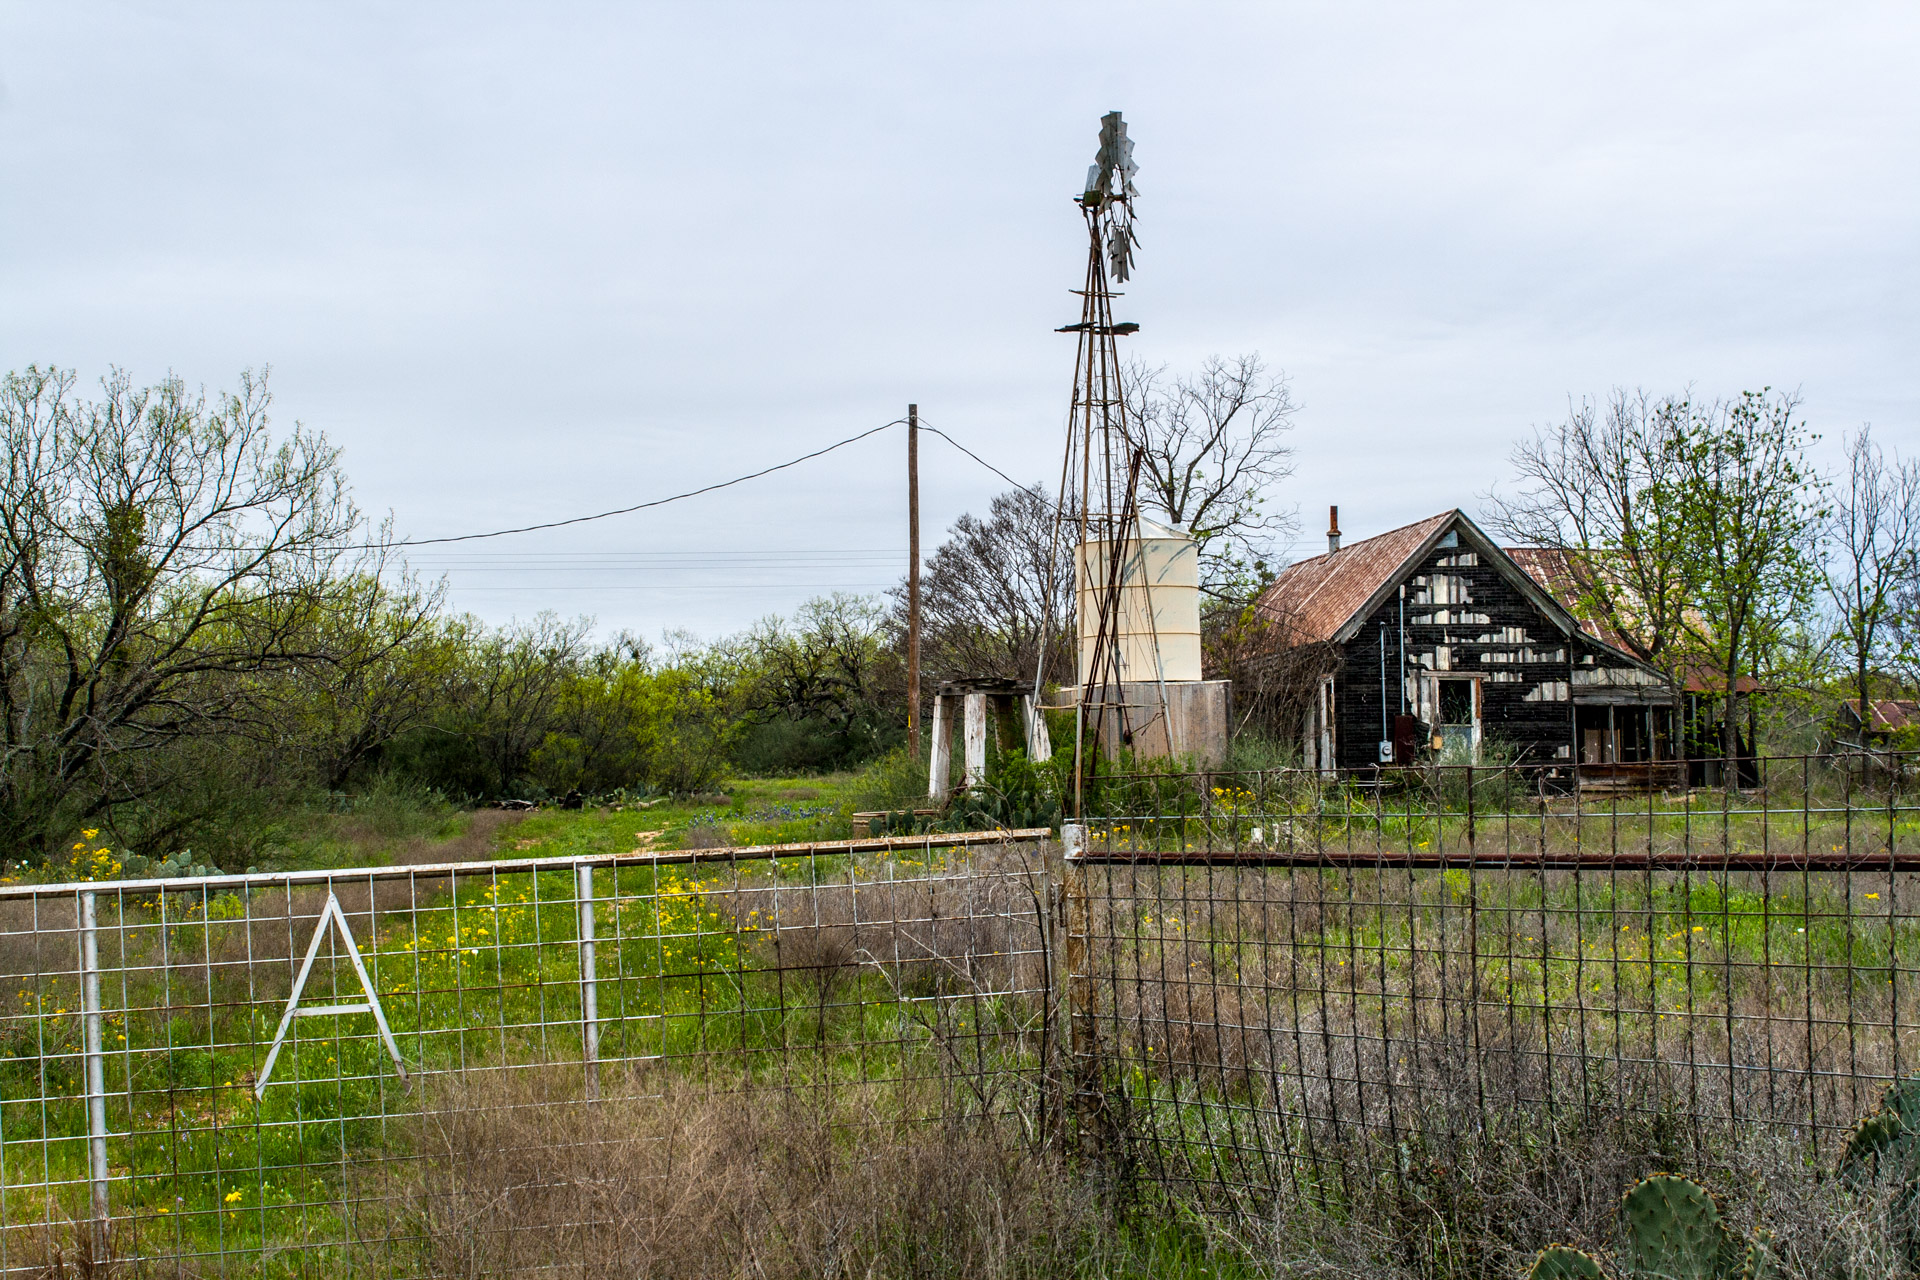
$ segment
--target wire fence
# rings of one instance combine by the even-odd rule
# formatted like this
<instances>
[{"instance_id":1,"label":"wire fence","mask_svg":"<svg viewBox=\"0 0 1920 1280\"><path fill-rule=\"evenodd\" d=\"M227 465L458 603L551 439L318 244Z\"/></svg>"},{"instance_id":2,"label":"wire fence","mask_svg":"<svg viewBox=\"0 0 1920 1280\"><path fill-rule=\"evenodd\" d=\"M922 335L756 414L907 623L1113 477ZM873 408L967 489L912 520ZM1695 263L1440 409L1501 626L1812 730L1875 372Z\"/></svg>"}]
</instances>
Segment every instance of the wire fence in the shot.
<instances>
[{"instance_id":1,"label":"wire fence","mask_svg":"<svg viewBox=\"0 0 1920 1280\"><path fill-rule=\"evenodd\" d=\"M1533 1181L1532 1200L1604 1220L1624 1184L1656 1167L1748 1172L1759 1154L1802 1171L1831 1165L1839 1142L1889 1082L1920 1066L1920 821L1914 761L1882 755L1760 760L1748 790L1583 788L1581 776L1462 766L1355 775L1160 773L1101 777L1088 816L1053 842L1043 830L882 838L829 844L0 889L0 1272L36 1275L64 1258L140 1274L444 1274L429 1242L523 1229L459 1178L461 1161L494 1160L516 1194L584 1183L550 1175L555 1132L590 1166L608 1126L470 1126L449 1146L463 1109L524 1116L612 1116L750 1096L863 1098L831 1113L840 1142L905 1141L933 1126L975 1121L1016 1142L1071 1151L1115 1186L1174 1197L1225 1222L1436 1216L1488 1204L1486 1172ZM613 1230L604 1207L582 1201L547 1213L570 1232ZM1494 1225L1537 1248L1546 1228L1518 1221Z\"/></svg>"},{"instance_id":2,"label":"wire fence","mask_svg":"<svg viewBox=\"0 0 1920 1280\"><path fill-rule=\"evenodd\" d=\"M37 1274L66 1262L139 1274L422 1274L418 1185L433 1157L431 1120L488 1080L495 1106L587 1109L610 1097L666 1097L675 1088L890 1089L889 1121L905 1124L965 1112L1035 1131L1050 1015L1042 830L756 848L0 889L0 1273Z\"/></svg>"},{"instance_id":3,"label":"wire fence","mask_svg":"<svg viewBox=\"0 0 1920 1280\"><path fill-rule=\"evenodd\" d=\"M1830 1167L1842 1140L1890 1081L1919 1065L1920 841L1913 759L1883 755L1758 760L1750 790L1622 790L1615 770L1598 798L1576 773L1439 767L1336 778L1304 773L1141 775L1107 781L1100 815L1069 835L1067 940L1077 1112L1110 1163L1130 1175L1267 1221L1290 1206L1361 1214L1379 1206L1425 1217L1472 1200L1485 1166L1547 1181L1535 1199L1590 1200L1588 1220L1604 1222L1624 1185L1653 1169L1746 1170L1760 1150L1803 1168Z\"/></svg>"}]
</instances>

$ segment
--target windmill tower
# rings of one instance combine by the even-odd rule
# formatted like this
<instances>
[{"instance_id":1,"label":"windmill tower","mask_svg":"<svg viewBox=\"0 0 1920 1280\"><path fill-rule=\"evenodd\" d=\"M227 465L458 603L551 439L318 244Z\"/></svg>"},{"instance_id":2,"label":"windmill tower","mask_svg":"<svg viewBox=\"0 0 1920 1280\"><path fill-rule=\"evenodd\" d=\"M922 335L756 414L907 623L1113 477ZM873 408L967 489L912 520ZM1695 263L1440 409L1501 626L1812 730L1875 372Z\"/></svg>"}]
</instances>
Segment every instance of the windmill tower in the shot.
<instances>
[{"instance_id":1,"label":"windmill tower","mask_svg":"<svg viewBox=\"0 0 1920 1280\"><path fill-rule=\"evenodd\" d=\"M1201 681L1197 549L1185 532L1143 519L1137 505L1142 456L1127 402L1117 339L1138 332L1139 324L1113 319L1114 286L1130 280L1138 241L1134 230L1137 168L1126 123L1117 110L1102 117L1097 155L1077 200L1089 243L1080 321L1060 328L1078 338L1060 490L1062 519L1073 521L1077 658L1074 809L1079 812L1092 746L1113 753L1123 746L1151 756L1193 753L1213 760L1223 756L1227 716L1225 683ZM1044 655L1035 683L1035 705L1044 675Z\"/></svg>"}]
</instances>

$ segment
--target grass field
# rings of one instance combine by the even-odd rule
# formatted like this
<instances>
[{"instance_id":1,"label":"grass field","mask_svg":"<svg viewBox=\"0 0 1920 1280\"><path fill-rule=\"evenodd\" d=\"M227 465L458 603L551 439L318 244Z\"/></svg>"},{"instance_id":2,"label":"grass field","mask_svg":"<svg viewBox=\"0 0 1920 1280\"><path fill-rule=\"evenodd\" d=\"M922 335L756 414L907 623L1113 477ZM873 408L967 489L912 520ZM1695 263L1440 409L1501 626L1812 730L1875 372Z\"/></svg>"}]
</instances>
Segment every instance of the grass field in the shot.
<instances>
[{"instance_id":1,"label":"grass field","mask_svg":"<svg viewBox=\"0 0 1920 1280\"><path fill-rule=\"evenodd\" d=\"M419 1154L419 1121L478 1072L519 1077L543 1105L585 1099L579 898L571 872L516 873L510 866L484 874L335 884L410 1077L403 1082L367 1012L299 1018L261 1098L253 1090L326 892L320 889L101 896L109 1146L118 1250L188 1257L207 1267L245 1259L262 1274L310 1274L360 1261L371 1220L383 1235L411 1230L394 1219L394 1173ZM1033 899L1014 864L975 875L937 855L834 857L598 872L594 884L600 1092L625 1097L692 1088L741 1094L867 1088L892 1125L910 1129L971 1114L980 1125L1020 1140L1038 1049ZM11 989L0 1017L0 1158L7 1258L44 1259L51 1224L87 1220L86 1087L72 907L54 898L39 906L14 902L0 956ZM458 853L523 858L709 844L771 843L845 835L848 809L829 781L748 783L720 801L441 818L442 839L380 832L387 865L430 865ZM352 964L330 939L302 996L307 1005L362 1001ZM915 1081L966 1076L968 1097L908 1088Z\"/></svg>"},{"instance_id":2,"label":"grass field","mask_svg":"<svg viewBox=\"0 0 1920 1280\"><path fill-rule=\"evenodd\" d=\"M1354 1235L1363 1198L1343 1192L1285 1240L1221 1217L1129 1213L1042 1145L1041 1069L1063 1033L1049 1025L1033 860L1019 853L832 857L598 872L593 893L601 1068L584 1068L579 899L569 871L336 884L410 1078L403 1082L366 1013L300 1018L261 1098L254 1088L325 892L305 889L102 900L106 1080L115 1249L233 1274L477 1274L597 1258L582 1274L639 1274L644 1259L703 1258L701 1274L814 1274L858 1256L873 1274L1252 1276L1363 1255L1412 1275L1450 1271L1397 1236ZM1273 1152L1332 1121L1364 1137L1460 1091L1452 1057L1470 1020L1481 1062L1532 1063L1549 1044L1547 1076L1510 1077L1506 1106L1537 1113L1537 1095L1640 1085L1595 1063L1767 1061L1778 1096L1695 1094L1693 1109L1727 1106L1751 1120L1842 1130L1871 1100L1872 1078L1916 1061L1917 889L1907 873L1184 868L1089 866L1088 935L1114 1086L1163 1174L1232 1192L1186 1203L1267 1204ZM15 901L0 920L0 1262L32 1270L87 1246L86 1090L72 908L50 901L27 916ZM516 814L350 808L314 820L300 846L319 866L402 866L843 838L865 780L850 777L741 781L708 798ZM1394 810L1392 794L1235 785L1203 790L1158 778L1151 800L1101 826L1108 850L1274 847L1277 841L1374 851L1466 840L1465 814ZM1696 795L1576 810L1554 799L1473 817L1475 847L1678 848L1907 848L1909 813L1808 803L1723 812ZM1510 1210L1475 1257L1503 1269L1557 1218ZM335 942L321 952L306 1002L359 999L352 967ZM706 1181L671 1241L650 1227L690 1169ZM1377 1182L1407 1157L1360 1143L1332 1155ZM512 1170L541 1169L538 1195Z\"/></svg>"}]
</instances>

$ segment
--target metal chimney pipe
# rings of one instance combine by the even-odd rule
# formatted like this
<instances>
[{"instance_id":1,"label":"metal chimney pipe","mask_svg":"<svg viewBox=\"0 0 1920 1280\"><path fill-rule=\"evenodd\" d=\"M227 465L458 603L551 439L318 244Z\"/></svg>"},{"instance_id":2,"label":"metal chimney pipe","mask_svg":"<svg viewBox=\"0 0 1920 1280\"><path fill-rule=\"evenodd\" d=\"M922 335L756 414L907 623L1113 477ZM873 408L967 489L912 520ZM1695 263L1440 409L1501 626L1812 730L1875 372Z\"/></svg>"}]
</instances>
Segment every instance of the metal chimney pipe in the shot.
<instances>
[{"instance_id":1,"label":"metal chimney pipe","mask_svg":"<svg viewBox=\"0 0 1920 1280\"><path fill-rule=\"evenodd\" d=\"M1341 535L1338 523L1338 508L1336 504L1329 507L1329 528L1327 532L1329 555L1340 550Z\"/></svg>"}]
</instances>

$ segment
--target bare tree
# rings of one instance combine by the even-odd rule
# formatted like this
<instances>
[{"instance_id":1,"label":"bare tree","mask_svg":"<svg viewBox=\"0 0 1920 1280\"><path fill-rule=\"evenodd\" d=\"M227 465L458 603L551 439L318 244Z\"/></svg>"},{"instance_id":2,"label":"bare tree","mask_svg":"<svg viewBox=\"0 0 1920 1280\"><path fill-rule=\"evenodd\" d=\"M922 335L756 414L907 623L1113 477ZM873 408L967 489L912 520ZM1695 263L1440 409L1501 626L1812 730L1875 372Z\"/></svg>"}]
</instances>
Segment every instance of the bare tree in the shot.
<instances>
[{"instance_id":1,"label":"bare tree","mask_svg":"<svg viewBox=\"0 0 1920 1280\"><path fill-rule=\"evenodd\" d=\"M1897 614L1901 592L1916 577L1916 555L1920 553L1920 463L1887 459L1872 438L1870 427L1865 426L1846 440L1847 469L1826 523L1828 550L1822 568L1823 585L1838 614L1839 639L1847 650L1856 706L1863 732L1871 723L1869 703L1873 670L1891 665L1900 637Z\"/></svg>"},{"instance_id":2,"label":"bare tree","mask_svg":"<svg viewBox=\"0 0 1920 1280\"><path fill-rule=\"evenodd\" d=\"M1167 370L1134 363L1126 368L1126 399L1134 414L1125 426L1129 443L1143 454L1140 500L1144 510L1190 532L1199 547L1203 588L1220 598L1247 599L1265 583L1278 541L1296 528L1292 512L1270 505L1270 490L1293 474L1292 451L1284 442L1296 409L1285 375L1271 373L1257 352L1231 358L1209 357L1195 373L1169 376Z\"/></svg>"},{"instance_id":3,"label":"bare tree","mask_svg":"<svg viewBox=\"0 0 1920 1280\"><path fill-rule=\"evenodd\" d=\"M43 856L61 828L146 798L166 783L142 764L173 743L245 724L259 714L258 681L317 659L313 646L359 517L347 495L335 448L298 425L277 444L270 435L266 378L243 374L238 392L209 397L174 378L143 389L118 370L105 379L98 399L76 397L72 372L32 368L0 378L0 747L0 849Z\"/></svg>"},{"instance_id":4,"label":"bare tree","mask_svg":"<svg viewBox=\"0 0 1920 1280\"><path fill-rule=\"evenodd\" d=\"M1218 602L1202 613L1203 660L1207 677L1231 680L1236 734L1249 727L1290 749L1298 743L1304 714L1317 694L1319 679L1338 663L1338 650L1329 643L1304 640L1296 616L1277 606Z\"/></svg>"},{"instance_id":5,"label":"bare tree","mask_svg":"<svg viewBox=\"0 0 1920 1280\"><path fill-rule=\"evenodd\" d=\"M1672 673L1683 633L1682 616L1688 602L1685 514L1670 497L1681 483L1685 462L1679 447L1685 401L1616 389L1603 409L1586 399L1571 407L1568 417L1515 446L1510 460L1522 486L1513 496L1487 495L1489 525L1516 543L1559 551L1577 613L1604 626L1614 640L1642 659Z\"/></svg>"},{"instance_id":6,"label":"bare tree","mask_svg":"<svg viewBox=\"0 0 1920 1280\"><path fill-rule=\"evenodd\" d=\"M1032 681L1045 643L1047 672L1055 679L1073 679L1071 627L1072 623L1073 563L1068 531L1057 521L1055 505L1038 486L996 495L984 520L969 514L961 516L928 562L922 578L923 662L935 680L969 676L991 676ZM905 587L895 587L896 626L904 619Z\"/></svg>"}]
</instances>

